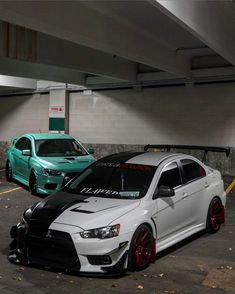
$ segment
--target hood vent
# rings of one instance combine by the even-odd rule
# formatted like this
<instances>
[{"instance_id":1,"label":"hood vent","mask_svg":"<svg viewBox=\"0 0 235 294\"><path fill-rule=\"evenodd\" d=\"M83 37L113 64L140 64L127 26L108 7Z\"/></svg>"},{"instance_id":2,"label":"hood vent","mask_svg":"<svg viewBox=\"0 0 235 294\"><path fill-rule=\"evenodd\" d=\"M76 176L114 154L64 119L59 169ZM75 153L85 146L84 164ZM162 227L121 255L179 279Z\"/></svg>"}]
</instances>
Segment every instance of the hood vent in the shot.
<instances>
[{"instance_id":1,"label":"hood vent","mask_svg":"<svg viewBox=\"0 0 235 294\"><path fill-rule=\"evenodd\" d=\"M85 210L74 208L76 209L71 209L71 211L83 213L87 214L91 214L95 212L91 211Z\"/></svg>"}]
</instances>

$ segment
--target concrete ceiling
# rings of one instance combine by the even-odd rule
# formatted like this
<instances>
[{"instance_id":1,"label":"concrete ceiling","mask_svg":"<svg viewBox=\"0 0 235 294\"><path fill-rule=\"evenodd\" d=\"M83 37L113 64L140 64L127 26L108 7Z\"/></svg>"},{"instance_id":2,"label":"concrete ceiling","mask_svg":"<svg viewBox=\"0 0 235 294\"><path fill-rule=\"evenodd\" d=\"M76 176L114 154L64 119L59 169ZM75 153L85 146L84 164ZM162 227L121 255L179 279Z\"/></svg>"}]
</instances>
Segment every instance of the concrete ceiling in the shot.
<instances>
[{"instance_id":1,"label":"concrete ceiling","mask_svg":"<svg viewBox=\"0 0 235 294\"><path fill-rule=\"evenodd\" d=\"M176 0L110 1L99 1L0 1L0 74L13 75L20 77L48 80L82 85L89 88L118 87L140 85L167 85L172 84L235 80L235 29L235 6L233 0L219 1Z\"/></svg>"}]
</instances>

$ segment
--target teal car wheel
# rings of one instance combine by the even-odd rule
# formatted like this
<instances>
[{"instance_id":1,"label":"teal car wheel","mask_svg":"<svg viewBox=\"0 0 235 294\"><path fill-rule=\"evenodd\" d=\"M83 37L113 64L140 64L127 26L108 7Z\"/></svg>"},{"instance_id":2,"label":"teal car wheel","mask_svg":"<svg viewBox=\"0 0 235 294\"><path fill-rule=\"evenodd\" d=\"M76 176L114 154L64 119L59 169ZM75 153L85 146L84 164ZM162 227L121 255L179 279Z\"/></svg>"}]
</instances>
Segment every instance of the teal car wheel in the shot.
<instances>
[{"instance_id":1,"label":"teal car wheel","mask_svg":"<svg viewBox=\"0 0 235 294\"><path fill-rule=\"evenodd\" d=\"M29 188L32 195L37 195L37 180L36 176L34 172L31 172L29 180Z\"/></svg>"},{"instance_id":2,"label":"teal car wheel","mask_svg":"<svg viewBox=\"0 0 235 294\"><path fill-rule=\"evenodd\" d=\"M10 182L13 180L12 173L12 169L11 165L9 161L7 161L5 169L5 172L6 180Z\"/></svg>"}]
</instances>

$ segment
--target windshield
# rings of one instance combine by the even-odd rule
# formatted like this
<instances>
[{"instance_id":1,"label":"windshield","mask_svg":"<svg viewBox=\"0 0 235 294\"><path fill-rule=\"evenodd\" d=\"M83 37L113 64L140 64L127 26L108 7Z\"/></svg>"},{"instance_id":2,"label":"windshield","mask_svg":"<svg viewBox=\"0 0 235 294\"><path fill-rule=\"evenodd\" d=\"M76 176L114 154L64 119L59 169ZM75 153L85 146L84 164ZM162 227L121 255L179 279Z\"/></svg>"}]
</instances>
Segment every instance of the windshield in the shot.
<instances>
[{"instance_id":1,"label":"windshield","mask_svg":"<svg viewBox=\"0 0 235 294\"><path fill-rule=\"evenodd\" d=\"M82 195L91 196L115 198L124 199L133 199L142 198L146 194L156 169L155 166L142 165L122 163L116 163L98 162L93 165L89 167L80 175L72 182L63 189L68 192Z\"/></svg>"},{"instance_id":2,"label":"windshield","mask_svg":"<svg viewBox=\"0 0 235 294\"><path fill-rule=\"evenodd\" d=\"M87 153L83 147L74 139L46 139L42 140L35 140L35 151L37 156L42 157L52 157L71 156L78 156L87 155Z\"/></svg>"}]
</instances>

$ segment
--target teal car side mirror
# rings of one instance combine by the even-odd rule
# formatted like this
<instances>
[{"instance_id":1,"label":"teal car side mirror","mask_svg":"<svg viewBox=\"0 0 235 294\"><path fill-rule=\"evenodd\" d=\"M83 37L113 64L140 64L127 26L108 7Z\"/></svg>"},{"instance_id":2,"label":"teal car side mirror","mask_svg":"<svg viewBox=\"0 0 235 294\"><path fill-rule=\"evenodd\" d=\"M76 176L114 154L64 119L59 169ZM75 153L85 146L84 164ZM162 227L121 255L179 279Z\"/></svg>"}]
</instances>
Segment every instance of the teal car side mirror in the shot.
<instances>
[{"instance_id":1,"label":"teal car side mirror","mask_svg":"<svg viewBox=\"0 0 235 294\"><path fill-rule=\"evenodd\" d=\"M22 150L22 155L25 156L31 156L31 150L27 149L26 150Z\"/></svg>"},{"instance_id":2,"label":"teal car side mirror","mask_svg":"<svg viewBox=\"0 0 235 294\"><path fill-rule=\"evenodd\" d=\"M94 154L95 152L93 148L88 148L87 150L89 154Z\"/></svg>"}]
</instances>

